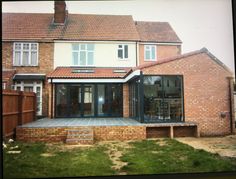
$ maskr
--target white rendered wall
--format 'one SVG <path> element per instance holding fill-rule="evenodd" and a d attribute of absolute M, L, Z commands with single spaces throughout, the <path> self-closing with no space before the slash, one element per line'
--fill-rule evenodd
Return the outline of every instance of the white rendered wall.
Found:
<path fill-rule="evenodd" d="M 136 65 L 136 43 L 134 42 L 118 42 L 114 41 L 112 42 L 55 42 L 54 45 L 54 69 L 59 66 L 73 66 L 72 63 L 72 43 L 85 43 L 85 44 L 89 43 L 93 43 L 94 45 L 94 65 L 92 66 L 99 67 L 135 67 Z M 120 45 L 121 44 L 127 44 L 128 46 L 128 58 L 129 59 L 123 60 L 118 59 L 118 45 Z"/>

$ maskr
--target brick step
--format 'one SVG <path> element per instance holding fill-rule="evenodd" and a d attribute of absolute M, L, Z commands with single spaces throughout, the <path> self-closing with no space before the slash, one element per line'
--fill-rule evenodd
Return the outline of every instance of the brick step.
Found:
<path fill-rule="evenodd" d="M 89 145 L 93 144 L 94 140 L 93 132 L 92 128 L 85 128 L 85 129 L 69 130 L 67 131 L 67 135 L 66 144 L 78 144 Z"/>
<path fill-rule="evenodd" d="M 73 134 L 92 134 L 93 132 L 93 130 L 91 129 L 89 130 L 68 130 L 68 135 Z"/>
<path fill-rule="evenodd" d="M 71 137 L 80 136 L 93 136 L 93 134 L 68 134 L 67 137 Z"/>
<path fill-rule="evenodd" d="M 67 139 L 92 139 L 93 141 L 93 135 L 87 136 L 81 135 L 79 136 L 67 136 Z"/>
<path fill-rule="evenodd" d="M 95 142 L 94 141 L 93 139 L 66 139 L 66 144 L 76 145 L 76 144 L 91 145 Z"/>

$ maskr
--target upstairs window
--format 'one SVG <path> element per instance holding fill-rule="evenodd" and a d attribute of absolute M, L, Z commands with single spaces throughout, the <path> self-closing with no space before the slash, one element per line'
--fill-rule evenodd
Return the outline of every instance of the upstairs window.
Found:
<path fill-rule="evenodd" d="M 94 65 L 94 44 L 72 44 L 72 65 L 89 66 Z"/>
<path fill-rule="evenodd" d="M 127 59 L 128 57 L 128 45 L 118 45 L 118 58 L 121 59 Z"/>
<path fill-rule="evenodd" d="M 14 43 L 13 65 L 16 66 L 37 66 L 38 64 L 38 44 L 36 43 Z"/>
<path fill-rule="evenodd" d="M 156 46 L 154 45 L 145 45 L 144 47 L 145 61 L 156 61 Z"/>

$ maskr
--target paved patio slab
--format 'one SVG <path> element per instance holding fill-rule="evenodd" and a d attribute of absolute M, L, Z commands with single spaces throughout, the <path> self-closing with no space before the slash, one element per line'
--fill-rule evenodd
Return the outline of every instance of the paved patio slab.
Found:
<path fill-rule="evenodd" d="M 57 118 L 53 119 L 48 118 L 44 118 L 25 124 L 19 127 L 41 128 L 54 127 L 64 127 L 83 126 L 152 126 L 160 126 L 158 127 L 167 126 L 195 126 L 196 124 L 191 122 L 187 122 L 167 123 L 141 123 L 133 119 L 129 118 Z"/>

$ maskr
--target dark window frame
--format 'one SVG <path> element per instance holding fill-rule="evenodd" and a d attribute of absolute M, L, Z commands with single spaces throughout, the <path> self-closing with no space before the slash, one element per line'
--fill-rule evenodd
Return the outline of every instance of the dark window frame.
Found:
<path fill-rule="evenodd" d="M 163 77 L 170 77 L 168 76 L 180 77 L 182 82 L 179 87 L 181 88 L 181 102 L 182 106 L 181 104 L 182 117 L 182 121 L 172 121 L 175 122 L 185 122 L 185 111 L 184 107 L 185 109 L 184 102 L 184 76 L 180 74 L 169 74 L 165 75 L 161 74 L 162 75 L 154 74 L 149 74 L 147 75 L 143 75 L 144 79 L 147 76 L 160 76 L 161 78 L 161 82 L 162 80 L 160 87 L 162 88 L 162 92 L 163 91 L 165 84 L 164 86 L 164 82 Z M 163 92 L 162 97 L 163 101 L 165 101 L 164 93 Z M 144 94 L 144 90 L 143 93 Z M 144 97 L 144 95 L 142 96 Z M 144 86 L 144 83 L 143 84 Z"/>
<path fill-rule="evenodd" d="M 56 118 L 71 118 L 75 117 L 80 118 L 93 118 L 112 117 L 123 117 L 123 84 L 121 83 L 55 83 L 54 106 L 54 113 Z M 60 116 L 57 115 L 57 96 L 56 96 L 58 92 L 58 85 L 65 85 L 67 89 L 66 92 L 66 96 L 67 104 L 70 102 L 69 96 L 71 96 L 67 93 L 69 93 L 68 86 L 73 85 L 80 85 L 81 87 L 82 92 L 81 95 L 81 112 L 80 116 L 73 116 L 69 114 L 69 105 L 67 105 L 67 106 L 66 115 Z M 99 116 L 98 113 L 97 109 L 98 107 L 98 85 L 100 85 L 100 84 L 104 85 L 108 85 L 109 97 L 108 95 L 110 105 L 111 103 L 111 87 L 114 85 L 120 85 L 121 87 L 120 91 L 121 101 L 122 108 L 120 114 L 118 115 L 112 115 L 111 112 L 111 105 L 109 108 L 109 114 L 106 116 Z M 88 116 L 84 116 L 84 86 L 86 85 L 94 85 L 94 115 Z"/>

